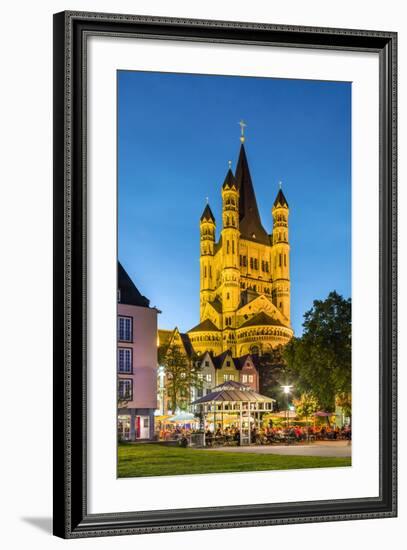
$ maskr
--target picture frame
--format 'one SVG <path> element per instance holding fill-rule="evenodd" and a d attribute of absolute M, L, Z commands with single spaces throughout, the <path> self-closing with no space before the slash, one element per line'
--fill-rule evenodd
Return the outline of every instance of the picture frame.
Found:
<path fill-rule="evenodd" d="M 273 525 L 393 517 L 397 515 L 397 356 L 397 254 L 396 201 L 397 162 L 397 36 L 394 32 L 308 27 L 281 25 L 66 11 L 54 15 L 54 333 L 54 535 L 69 538 Z M 379 408 L 379 496 L 335 500 L 271 503 L 202 507 L 185 509 L 132 511 L 97 514 L 88 513 L 87 426 L 87 293 L 87 215 L 88 211 L 86 178 L 87 160 L 87 41 L 90 36 L 101 35 L 120 38 L 132 36 L 189 42 L 220 43 L 271 47 L 306 48 L 311 50 L 371 52 L 379 55 L 379 159 L 379 245 L 380 249 L 379 314 Z"/>

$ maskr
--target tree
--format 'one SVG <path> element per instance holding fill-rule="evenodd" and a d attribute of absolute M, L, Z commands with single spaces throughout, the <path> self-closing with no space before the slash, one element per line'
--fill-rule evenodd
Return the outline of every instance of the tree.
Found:
<path fill-rule="evenodd" d="M 339 393 L 336 397 L 336 406 L 340 407 L 342 409 L 344 416 L 351 418 L 352 404 L 352 396 L 350 392 L 348 393 Z"/>
<path fill-rule="evenodd" d="M 167 391 L 173 412 L 177 411 L 177 408 L 186 409 L 191 399 L 191 389 L 201 387 L 202 382 L 199 376 L 200 370 L 197 363 L 192 356 L 191 360 L 181 351 L 179 346 L 174 344 L 169 346 L 166 350 L 161 352 L 159 356 L 159 363 L 164 366 L 165 370 Z"/>
<path fill-rule="evenodd" d="M 329 412 L 334 411 L 336 395 L 344 393 L 349 394 L 351 390 L 351 299 L 345 299 L 333 290 L 328 296 L 326 300 L 314 300 L 313 308 L 305 313 L 303 326 L 304 330 L 302 337 L 292 339 L 285 347 L 284 356 L 287 362 L 287 372 L 297 379 L 296 384 L 298 390 L 304 393 L 312 393 L 317 399 L 321 408 Z"/>
<path fill-rule="evenodd" d="M 306 392 L 301 395 L 299 399 L 294 399 L 293 401 L 296 411 L 297 416 L 301 419 L 304 418 L 308 424 L 309 419 L 314 413 L 318 411 L 319 407 L 318 401 L 312 393 Z"/>
<path fill-rule="evenodd" d="M 256 358 L 256 360 L 259 370 L 259 390 L 261 394 L 274 398 L 280 394 L 281 378 L 286 366 L 286 362 L 283 355 L 283 346 L 279 346 Z"/>

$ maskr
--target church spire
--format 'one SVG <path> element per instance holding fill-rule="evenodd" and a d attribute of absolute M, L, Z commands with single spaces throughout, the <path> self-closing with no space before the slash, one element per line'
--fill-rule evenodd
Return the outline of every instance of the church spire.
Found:
<path fill-rule="evenodd" d="M 235 176 L 236 181 L 239 192 L 239 212 L 240 230 L 242 238 L 258 241 L 264 244 L 270 244 L 270 240 L 267 233 L 263 227 L 261 221 L 248 163 L 245 150 L 244 143 L 242 142 L 238 161 Z"/>
<path fill-rule="evenodd" d="M 279 184 L 279 190 L 273 205 L 276 209 L 278 206 L 282 207 L 289 208 L 288 203 L 286 199 L 282 190 L 282 185 L 280 181 Z"/>
<path fill-rule="evenodd" d="M 215 218 L 213 214 L 209 205 L 209 203 L 208 201 L 203 212 L 200 219 L 201 221 L 208 220 L 212 220 L 214 223 L 215 219 Z"/>

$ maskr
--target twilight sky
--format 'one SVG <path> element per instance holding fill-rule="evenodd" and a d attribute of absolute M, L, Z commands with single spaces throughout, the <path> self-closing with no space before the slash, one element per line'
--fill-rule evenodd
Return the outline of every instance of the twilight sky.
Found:
<path fill-rule="evenodd" d="M 290 209 L 289 225 L 291 250 L 291 316 L 295 335 L 301 335 L 304 312 L 311 308 L 314 299 L 323 299 L 334 289 L 347 298 L 351 295 L 351 83 L 258 78 L 118 71 L 118 239 L 119 259 L 141 292 L 162 311 L 158 319 L 160 328 L 187 330 L 199 323 L 199 220 L 208 196 L 217 224 L 217 239 L 221 229 L 221 187 L 231 159 L 234 171 L 240 146 L 238 122 L 242 119 L 247 123 L 245 146 L 263 225 L 270 234 L 272 225 L 271 209 L 281 180 Z"/>

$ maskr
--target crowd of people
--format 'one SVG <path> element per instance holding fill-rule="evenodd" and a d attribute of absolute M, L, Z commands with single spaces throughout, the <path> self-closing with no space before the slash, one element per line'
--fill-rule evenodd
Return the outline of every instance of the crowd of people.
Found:
<path fill-rule="evenodd" d="M 311 441 L 334 440 L 351 440 L 351 428 L 348 424 L 343 427 L 325 425 L 307 426 L 294 425 L 289 427 L 283 426 L 273 426 L 271 422 L 267 427 L 257 427 L 252 423 L 250 430 L 250 442 L 253 444 L 262 445 L 284 443 L 298 443 Z M 205 440 L 207 446 L 222 445 L 240 445 L 241 432 L 239 426 L 233 425 L 223 428 L 220 424 L 215 429 L 211 429 L 208 425 L 205 430 Z M 188 425 L 164 426 L 157 434 L 159 440 L 172 440 L 187 441 L 195 431 Z"/>

